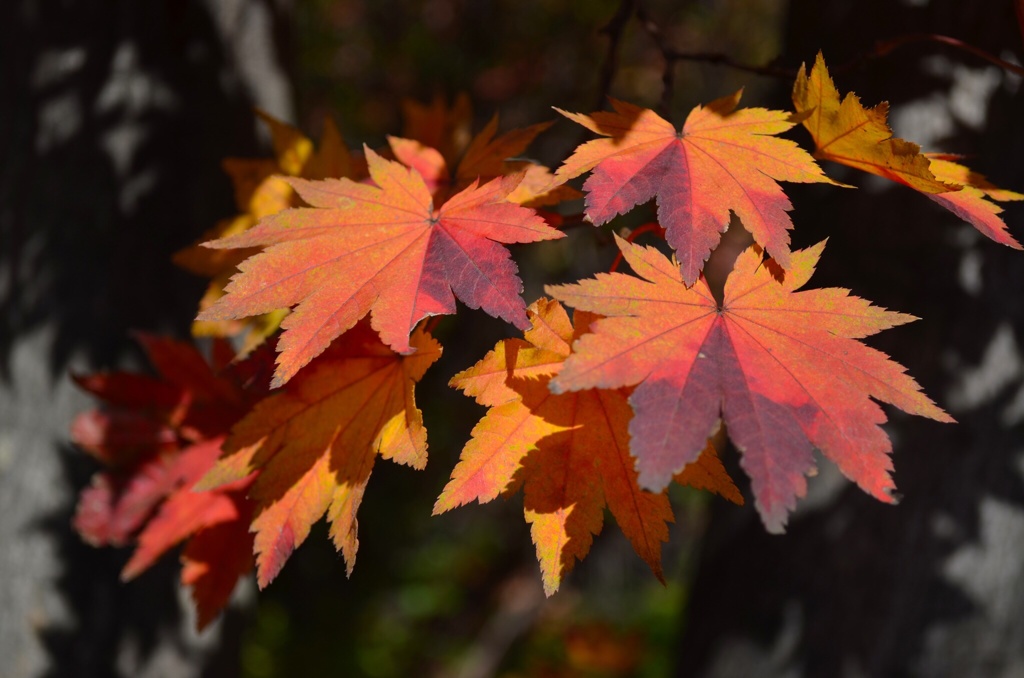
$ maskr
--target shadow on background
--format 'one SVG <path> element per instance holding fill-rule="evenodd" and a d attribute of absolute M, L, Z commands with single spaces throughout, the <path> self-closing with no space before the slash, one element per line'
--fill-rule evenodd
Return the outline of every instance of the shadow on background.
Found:
<path fill-rule="evenodd" d="M 198 0 L 161 0 L 150 2 L 67 0 L 43 3 L 26 0 L 9 3 L 0 33 L 0 65 L 4 94 L 0 99 L 0 430 L 0 533 L 4 547 L 0 560 L 0 647 L 5 676 L 197 675 L 199 664 L 220 665 L 219 676 L 237 672 L 197 642 L 179 612 L 175 558 L 169 558 L 128 586 L 117 579 L 126 553 L 88 547 L 70 528 L 76 495 L 96 467 L 82 452 L 62 445 L 71 417 L 87 403 L 65 377 L 69 369 L 81 372 L 141 362 L 129 332 L 142 329 L 186 336 L 203 283 L 172 266 L 169 255 L 233 210 L 230 185 L 219 166 L 223 157 L 256 155 L 251 100 L 236 72 L 223 36 L 208 5 Z M 232 640 L 223 638 L 222 653 L 231 654 Z"/>

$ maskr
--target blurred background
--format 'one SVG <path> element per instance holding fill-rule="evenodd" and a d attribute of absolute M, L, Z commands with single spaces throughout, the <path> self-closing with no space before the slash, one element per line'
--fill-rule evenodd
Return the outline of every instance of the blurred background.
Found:
<path fill-rule="evenodd" d="M 664 556 L 667 585 L 657 582 L 609 518 L 603 534 L 556 595 L 545 599 L 519 496 L 430 518 L 430 510 L 483 408 L 444 385 L 511 331 L 502 323 L 463 308 L 436 329 L 446 352 L 418 388 L 431 443 L 426 472 L 380 463 L 362 507 L 359 563 L 349 580 L 321 524 L 265 592 L 246 581 L 222 620 L 198 636 L 173 555 L 129 585 L 117 580 L 128 552 L 87 546 L 69 527 L 77 495 L 97 467 L 67 442 L 67 424 L 91 403 L 68 382 L 68 371 L 146 367 L 129 331 L 150 330 L 185 337 L 205 282 L 173 267 L 169 256 L 235 210 L 223 157 L 270 157 L 269 137 L 253 115 L 254 106 L 295 124 L 316 140 L 330 115 L 351 147 L 380 145 L 403 127 L 403 102 L 471 98 L 475 131 L 498 112 L 503 130 L 557 118 L 551 106 L 589 113 L 609 94 L 646 106 L 666 105 L 677 126 L 693 106 L 744 87 L 744 104 L 788 108 L 791 80 L 695 61 L 675 65 L 672 97 L 662 97 L 665 66 L 659 42 L 679 51 L 724 53 L 737 62 L 792 71 L 823 49 L 842 92 L 855 90 L 866 104 L 890 100 L 895 132 L 932 150 L 960 153 L 998 185 L 1024 191 L 1024 95 L 1019 78 L 971 55 L 930 43 L 913 43 L 879 59 L 860 60 L 878 40 L 918 33 L 946 34 L 1018 63 L 1024 50 L 1012 0 L 965 3 L 954 0 L 637 0 L 423 0 L 9 0 L 0 30 L 0 609 L 0 676 L 458 676 L 1024 676 L 1024 301 L 1024 254 L 999 247 L 913 192 L 829 165 L 826 171 L 860 191 L 791 185 L 797 248 L 830 238 L 815 284 L 845 286 L 883 306 L 925 318 L 871 341 L 902 364 L 961 423 L 948 427 L 891 412 L 895 479 L 905 499 L 895 508 L 873 501 L 824 464 L 783 537 L 766 534 L 754 510 L 681 489 L 672 494 L 677 517 Z M 531 302 L 546 283 L 574 280 L 607 268 L 615 253 L 607 230 L 575 229 L 566 241 L 514 249 Z M 561 119 L 531 147 L 531 156 L 555 167 L 585 135 Z M 609 23 L 625 18 L 613 67 L 609 69 Z M 1006 210 L 1013 235 L 1024 237 L 1023 210 Z M 658 35 L 629 13 L 639 6 Z M 810 145 L 802 129 L 789 136 Z"/>

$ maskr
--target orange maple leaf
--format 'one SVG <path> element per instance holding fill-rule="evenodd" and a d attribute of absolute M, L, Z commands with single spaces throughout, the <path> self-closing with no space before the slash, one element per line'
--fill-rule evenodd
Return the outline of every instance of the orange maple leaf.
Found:
<path fill-rule="evenodd" d="M 750 476 L 757 506 L 769 531 L 781 531 L 797 499 L 806 493 L 806 476 L 814 470 L 812 447 L 817 447 L 864 490 L 882 501 L 892 502 L 891 443 L 880 426 L 887 418 L 872 398 L 892 404 L 905 411 L 948 423 L 952 419 L 928 399 L 901 366 L 856 340 L 915 318 L 881 309 L 838 288 L 797 291 L 809 280 L 825 243 L 795 253 L 783 284 L 776 281 L 754 247 L 741 254 L 726 282 L 723 303 L 718 305 L 704 280 L 688 288 L 675 265 L 656 250 L 617 240 L 626 259 L 640 278 L 614 272 L 570 285 L 547 287 L 549 294 L 577 308 L 615 317 L 600 320 L 574 346 L 575 351 L 551 385 L 553 392 L 638 385 L 630 399 L 635 415 L 630 427 L 633 454 L 637 457 L 640 485 L 656 491 L 666 486 L 673 474 L 695 459 L 722 419 L 741 456 L 741 464 Z"/>
<path fill-rule="evenodd" d="M 498 117 L 496 114 L 472 141 L 457 165 L 455 187 L 460 189 L 475 180 L 485 181 L 491 178 L 522 171 L 525 177 L 509 196 L 510 201 L 533 207 L 547 206 L 582 197 L 577 191 L 556 180 L 548 168 L 540 164 L 524 160 L 517 160 L 538 135 L 550 127 L 551 122 L 535 124 L 523 129 L 514 129 L 497 136 Z"/>
<path fill-rule="evenodd" d="M 238 215 L 221 221 L 202 235 L 196 243 L 175 253 L 173 260 L 177 265 L 197 275 L 212 279 L 199 304 L 200 310 L 208 308 L 224 296 L 224 289 L 240 263 L 257 252 L 256 248 L 233 250 L 213 250 L 200 245 L 209 240 L 228 237 L 247 231 L 261 219 L 293 206 L 297 203 L 295 192 L 287 182 L 285 176 L 319 179 L 330 177 L 360 178 L 366 174 L 365 164 L 350 154 L 336 125 L 326 116 L 319 150 L 301 131 L 258 110 L 258 116 L 270 129 L 275 155 L 274 160 L 226 158 L 223 165 L 233 184 Z M 276 310 L 243 320 L 194 321 L 192 335 L 226 337 L 245 335 L 241 353 L 247 354 L 277 330 L 287 310 Z"/>
<path fill-rule="evenodd" d="M 536 548 L 546 593 L 551 596 L 574 564 L 589 552 L 594 536 L 601 531 L 606 503 L 639 555 L 661 579 L 660 544 L 668 538 L 667 523 L 674 520 L 667 496 L 640 490 L 633 460 L 629 455 L 628 423 L 632 415 L 623 390 L 588 390 L 558 395 L 552 394 L 547 386 L 571 352 L 570 343 L 585 331 L 594 316 L 577 312 L 575 331 L 561 304 L 542 298 L 528 309 L 532 325 L 524 334 L 525 340 L 506 339 L 474 366 L 455 376 L 450 382 L 491 409 L 477 425 L 434 509 L 435 515 L 475 500 L 484 503 L 524 485 L 524 509 Z M 695 481 L 734 500 L 740 496 L 710 447 L 701 458 L 702 468 L 691 475 Z"/>
<path fill-rule="evenodd" d="M 416 353 L 402 357 L 383 344 L 365 321 L 335 340 L 329 348 L 283 388 L 260 402 L 233 429 L 216 466 L 196 487 L 202 491 L 239 481 L 258 469 L 260 474 L 247 496 L 256 503 L 253 523 L 258 584 L 262 588 L 275 578 L 293 551 L 307 538 L 311 525 L 327 513 L 331 526 L 330 534 L 351 572 L 358 547 L 356 514 L 377 455 L 421 470 L 426 463 L 426 433 L 413 396 L 414 385 L 440 354 L 442 348 L 421 328 L 413 333 L 410 342 Z"/>
<path fill-rule="evenodd" d="M 587 216 L 598 226 L 650 199 L 656 198 L 658 218 L 679 261 L 684 282 L 691 285 L 730 222 L 730 210 L 783 268 L 789 269 L 789 231 L 793 226 L 787 212 L 793 208 L 777 181 L 831 183 L 808 153 L 791 141 L 774 136 L 794 126 L 789 113 L 758 108 L 736 109 L 742 91 L 692 109 L 681 131 L 650 110 L 612 99 L 613 112 L 596 112 L 589 116 L 555 110 L 605 138 L 585 142 L 555 173 L 563 181 L 594 170 L 585 183 Z"/>
<path fill-rule="evenodd" d="M 459 93 L 449 107 L 443 96 L 437 94 L 429 105 L 410 99 L 403 100 L 402 105 L 404 122 L 402 136 L 419 142 L 428 147 L 438 150 L 449 165 L 453 166 L 458 158 L 465 150 L 470 141 L 473 116 L 471 101 L 465 93 Z"/>
<path fill-rule="evenodd" d="M 524 329 L 528 324 L 517 269 L 503 243 L 524 243 L 565 237 L 530 210 L 505 200 L 522 179 L 519 175 L 503 177 L 478 186 L 475 182 L 436 208 L 424 178 L 417 172 L 365 149 L 374 186 L 343 179 L 314 182 L 296 179 L 290 181 L 311 208 L 291 209 L 269 217 L 245 233 L 208 244 L 213 248 L 266 247 L 261 253 L 247 259 L 226 289 L 227 295 L 198 316 L 202 320 L 222 320 L 259 314 L 296 304 L 296 308 L 283 322 L 275 386 L 282 384 L 367 313 L 372 311 L 372 323 L 386 344 L 399 352 L 410 352 L 409 332 L 424 316 L 455 313 L 455 298 Z"/>
<path fill-rule="evenodd" d="M 1017 249 L 1023 248 L 1009 233 L 1005 222 L 998 216 L 1003 210 L 987 199 L 1002 201 L 1024 200 L 1024 195 L 996 188 L 982 176 L 955 162 L 948 156 L 921 153 L 918 145 L 894 136 L 887 123 L 888 104 L 884 102 L 866 109 L 852 91 L 842 98 L 828 72 L 823 56 L 819 51 L 810 73 L 802 66 L 795 82 L 792 96 L 795 108 L 816 146 L 815 157 L 832 161 L 883 177 L 917 190 L 969 223 L 992 240 Z"/>

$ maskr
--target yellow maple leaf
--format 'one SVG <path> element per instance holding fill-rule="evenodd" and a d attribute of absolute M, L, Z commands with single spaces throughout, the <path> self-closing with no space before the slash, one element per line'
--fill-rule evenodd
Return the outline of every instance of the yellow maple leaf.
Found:
<path fill-rule="evenodd" d="M 815 157 L 832 161 L 883 177 L 917 190 L 973 226 L 992 240 L 1019 250 L 1022 246 L 1009 234 L 1006 224 L 998 215 L 1004 210 L 990 200 L 1002 201 L 1023 200 L 1024 195 L 995 187 L 983 176 L 953 161 L 952 156 L 923 153 L 917 144 L 895 137 L 887 124 L 888 104 L 883 102 L 872 108 L 865 108 L 855 94 L 849 93 L 842 99 L 828 72 L 820 51 L 810 73 L 802 66 L 794 85 L 793 102 L 805 128 L 810 132 L 816 146 Z"/>

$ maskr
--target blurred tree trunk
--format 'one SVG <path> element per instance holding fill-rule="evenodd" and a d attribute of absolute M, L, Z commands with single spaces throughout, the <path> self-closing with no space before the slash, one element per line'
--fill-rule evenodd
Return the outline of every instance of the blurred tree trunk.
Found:
<path fill-rule="evenodd" d="M 69 528 L 77 493 L 96 467 L 83 453 L 67 446 L 67 429 L 72 416 L 90 405 L 66 378 L 68 369 L 81 372 L 139 362 L 128 333 L 131 328 L 185 334 L 203 283 L 173 269 L 168 256 L 233 210 L 230 186 L 220 170 L 221 157 L 256 153 L 252 104 L 287 118 L 291 111 L 289 82 L 278 60 L 274 37 L 286 33 L 286 8 L 265 0 L 66 0 L 55 2 L 14 0 L 6 4 L 0 35 L 0 283 L 0 637 L 0 675 L 9 678 L 32 676 L 167 676 L 237 673 L 237 629 L 225 624 L 198 638 L 188 606 L 181 606 L 173 557 L 128 586 L 117 580 L 126 553 L 86 546 Z"/>
<path fill-rule="evenodd" d="M 1024 341 L 1024 254 L 992 243 L 913 192 L 830 165 L 830 174 L 861 187 L 857 192 L 801 189 L 794 199 L 798 247 L 830 237 L 814 286 L 844 286 L 880 305 L 924 318 L 869 342 L 905 364 L 933 398 L 960 422 L 954 426 L 910 419 L 890 410 L 896 483 L 904 498 L 896 508 L 876 502 L 845 481 L 826 460 L 784 537 L 767 536 L 751 509 L 720 508 L 709 528 L 678 654 L 678 676 L 885 676 L 1024 676 L 1024 362 L 1020 348 Z M 841 92 L 857 91 L 865 105 L 890 100 L 895 131 L 935 150 L 970 153 L 969 163 L 1000 185 L 1024 190 L 1024 96 L 1019 79 L 965 53 L 920 42 L 835 77 Z M 873 0 L 857 3 L 798 0 L 791 4 L 784 64 L 809 63 L 820 48 L 833 68 L 849 62 L 879 40 L 901 34 L 928 32 L 954 36 L 998 55 L 1023 53 L 1012 2 L 905 1 Z M 1024 236 L 1022 210 L 1013 207 L 1005 214 L 1016 238 Z"/>

